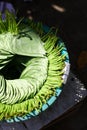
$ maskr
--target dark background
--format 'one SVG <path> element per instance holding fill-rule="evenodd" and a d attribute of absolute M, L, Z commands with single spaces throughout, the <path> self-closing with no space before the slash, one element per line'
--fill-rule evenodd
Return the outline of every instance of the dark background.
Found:
<path fill-rule="evenodd" d="M 58 30 L 59 35 L 63 40 L 64 41 L 68 51 L 70 59 L 71 66 L 71 70 L 76 74 L 83 83 L 87 86 L 87 0 L 32 0 L 32 2 L 23 2 L 23 0 L 13 0 L 15 1 L 10 0 L 8 1 L 12 1 L 13 4 L 15 8 L 18 12 L 18 17 L 27 17 L 34 20 L 35 21 L 39 21 L 51 27 L 53 27 L 58 28 L 59 32 Z M 56 5 L 56 9 L 54 8 Z"/>
<path fill-rule="evenodd" d="M 35 21 L 38 21 L 49 26 L 49 27 L 53 27 L 58 28 L 58 34 L 63 40 L 64 41 L 68 51 L 70 59 L 71 66 L 71 70 L 76 74 L 83 83 L 87 86 L 87 0 L 42 0 L 25 0 L 27 2 L 24 2 L 24 0 L 1 0 L 2 1 L 11 2 L 13 5 L 17 13 L 17 16 L 20 17 L 26 17 Z M 56 9 L 55 7 L 56 5 Z"/>
<path fill-rule="evenodd" d="M 4 0 L 11 2 L 16 10 L 18 11 L 17 15 L 19 16 L 17 17 L 26 17 L 34 20 L 35 21 L 39 21 L 49 26 L 49 27 L 53 27 L 58 28 L 58 34 L 63 40 L 64 41 L 67 48 L 69 54 L 71 67 L 71 71 L 78 77 L 85 86 L 87 89 L 87 0 L 34 0 L 27 2 L 22 1 L 24 0 Z M 59 121 L 57 121 L 53 124 L 47 128 L 43 129 L 46 130 L 50 129 L 55 130 L 65 130 L 63 129 L 70 130 L 87 130 L 87 100 L 86 97 L 82 104 L 77 111 L 74 111 L 74 110 L 63 119 Z"/>

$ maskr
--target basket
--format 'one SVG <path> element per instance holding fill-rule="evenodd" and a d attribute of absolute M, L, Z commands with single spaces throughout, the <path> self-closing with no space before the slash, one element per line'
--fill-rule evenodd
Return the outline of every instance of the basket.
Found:
<path fill-rule="evenodd" d="M 66 57 L 64 63 L 65 61 L 65 64 L 64 73 L 62 77 L 63 79 L 63 83 L 61 87 L 62 88 L 57 88 L 56 91 L 56 95 L 49 98 L 46 103 L 42 105 L 42 107 L 39 111 L 35 110 L 25 115 L 12 118 L 13 119 L 4 120 L 9 123 L 16 122 L 24 121 L 33 118 L 31 117 L 35 117 L 47 109 L 49 109 L 50 106 L 55 102 L 58 97 L 59 99 L 59 96 L 61 93 L 63 89 L 64 84 L 66 84 L 70 69 L 69 57 L 67 49 L 64 44 L 64 42 L 60 39 L 58 42 L 58 44 L 60 44 L 64 46 L 64 47 L 61 51 L 61 55 L 67 54 L 66 55 Z M 46 32 L 50 31 L 49 30 L 49 27 L 47 26 L 43 26 L 43 30 Z"/>

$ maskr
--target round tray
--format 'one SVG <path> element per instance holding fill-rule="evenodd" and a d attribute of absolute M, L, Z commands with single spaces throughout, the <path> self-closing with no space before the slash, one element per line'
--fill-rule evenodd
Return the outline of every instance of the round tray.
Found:
<path fill-rule="evenodd" d="M 40 111 L 36 111 L 36 110 L 29 113 L 25 115 L 20 117 L 20 116 L 12 118 L 13 119 L 4 120 L 9 123 L 16 122 L 24 121 L 32 118 L 33 117 L 37 116 L 38 115 L 42 112 L 49 108 L 49 106 L 51 106 L 59 96 L 63 89 L 63 85 L 66 84 L 70 69 L 69 56 L 66 48 L 63 41 L 60 39 L 58 42 L 58 44 L 63 44 L 64 47 L 61 51 L 61 55 L 65 55 L 66 54 L 65 60 L 65 64 L 64 73 L 62 77 L 63 79 L 63 83 L 61 87 L 62 88 L 57 88 L 56 91 L 56 95 L 51 97 L 50 99 L 49 97 L 49 101 L 48 99 L 45 105 L 44 103 Z M 50 27 L 44 26 L 44 31 L 47 32 L 48 32 L 49 28 Z"/>

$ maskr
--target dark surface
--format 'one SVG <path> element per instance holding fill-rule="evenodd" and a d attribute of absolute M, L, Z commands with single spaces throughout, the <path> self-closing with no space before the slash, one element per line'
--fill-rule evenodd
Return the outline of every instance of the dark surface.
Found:
<path fill-rule="evenodd" d="M 85 102 L 87 105 L 87 102 L 86 101 L 82 102 L 82 101 L 85 97 L 87 94 L 87 90 L 85 89 L 83 84 L 82 84 L 71 72 L 67 81 L 67 84 L 65 85 L 63 90 L 59 97 L 53 104 L 54 105 L 49 106 L 49 108 L 48 109 L 37 116 L 30 119 L 26 121 L 17 123 L 9 123 L 1 122 L 0 125 L 0 130 L 33 130 L 41 130 L 39 129 L 47 130 L 48 128 L 50 129 L 54 129 L 56 130 L 57 128 L 61 129 L 65 127 L 60 124 L 66 124 L 66 128 L 70 128 L 72 130 L 78 129 L 79 130 L 85 127 L 86 127 L 87 122 L 86 117 L 87 119 L 87 113 L 83 113 L 85 112 L 87 107 L 84 106 Z M 73 123 L 73 113 L 75 117 L 76 118 Z M 84 123 L 81 123 L 79 126 L 78 123 L 84 120 Z M 67 126 L 67 121 L 70 122 Z M 79 122 L 75 122 L 76 119 Z M 82 113 L 79 115 L 80 111 Z M 57 121 L 58 123 L 60 125 L 57 125 Z M 74 123 L 74 127 L 73 125 Z"/>
<path fill-rule="evenodd" d="M 63 40 L 64 41 L 69 53 L 70 58 L 71 68 L 72 72 L 79 78 L 84 85 L 86 89 L 87 87 L 87 64 L 86 64 L 81 68 L 79 68 L 77 63 L 78 61 L 79 55 L 80 57 L 81 52 L 86 51 L 87 53 L 87 0 L 40 0 L 34 0 L 31 2 L 25 2 L 24 4 L 23 0 L 17 0 L 11 1 L 13 0 L 6 0 L 12 2 L 15 8 L 19 10 L 18 12 L 18 16 L 21 16 L 28 17 L 34 20 L 35 21 L 40 21 L 45 24 L 51 27 L 53 26 L 54 27 L 59 29 L 58 35 L 59 33 L 59 35 Z M 70 130 L 87 130 L 87 99 L 84 100 L 77 105 L 79 106 L 72 106 L 74 107 L 72 111 L 67 113 L 65 117 L 65 114 L 62 119 L 62 116 L 59 121 L 59 119 L 56 119 L 55 123 L 54 121 L 48 125 L 49 127 L 45 126 L 46 125 L 45 122 L 48 124 L 49 123 L 45 121 L 47 120 L 40 120 L 44 118 L 44 116 L 49 118 L 51 116 L 44 114 L 43 118 L 39 118 L 39 127 L 34 127 L 34 123 L 36 126 L 38 121 L 37 119 L 31 119 L 35 121 L 25 121 L 27 122 L 26 123 L 22 123 L 10 124 L 5 123 L 1 125 L 0 130 L 33 130 L 37 130 L 43 126 L 44 128 L 44 130 L 59 130 L 65 130 L 63 129 Z M 71 85 L 67 85 L 69 86 L 65 89 L 71 88 L 70 91 L 67 97 L 67 91 L 64 95 L 63 93 L 63 100 L 64 98 L 66 99 L 68 98 L 69 103 L 65 102 L 65 104 L 60 104 L 63 102 L 59 102 L 58 112 L 55 117 L 59 116 L 59 110 L 60 112 L 64 112 L 64 111 L 68 107 L 66 106 L 71 104 L 74 105 L 73 103 L 76 103 L 76 101 L 71 103 L 72 99 L 71 101 L 72 98 L 75 99 L 74 95 L 72 95 L 72 93 L 73 91 L 75 95 L 76 93 L 76 88 L 75 84 L 73 86 L 73 81 L 70 81 Z M 56 10 L 51 6 L 56 5 L 59 7 L 62 7 L 57 10 Z M 52 106 L 49 111 L 50 113 L 52 109 L 51 108 L 58 102 L 56 101 Z M 54 116 L 55 110 L 51 119 L 52 120 Z M 79 88 L 81 84 L 78 83 Z M 31 128 L 31 127 L 30 126 L 31 125 L 34 128 Z M 61 94 L 60 97 L 61 101 L 62 100 L 61 98 Z M 75 88 L 75 89 L 72 90 L 72 88 Z M 69 98 L 68 96 L 70 96 L 70 100 Z M 74 80 L 74 78 L 71 79 Z M 80 97 L 78 96 L 77 96 L 78 98 Z M 29 122 L 30 122 L 30 125 L 29 125 Z M 61 11 L 62 8 L 62 13 Z"/>
<path fill-rule="evenodd" d="M 87 111 L 86 113 L 87 109 L 87 98 L 85 98 L 85 99 L 82 103 L 81 101 L 79 105 L 78 103 L 75 107 L 74 105 L 74 109 L 73 109 L 69 112 L 67 112 L 65 116 L 64 114 L 60 120 L 58 120 L 58 119 L 54 122 L 51 124 L 47 126 L 43 129 L 41 130 L 49 130 L 47 129 L 52 130 L 56 130 L 61 129 L 59 130 L 64 130 L 64 128 L 67 130 L 87 130 Z"/>

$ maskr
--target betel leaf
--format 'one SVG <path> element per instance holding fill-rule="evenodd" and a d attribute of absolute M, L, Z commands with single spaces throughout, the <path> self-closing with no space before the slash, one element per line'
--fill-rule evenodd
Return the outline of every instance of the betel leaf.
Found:
<path fill-rule="evenodd" d="M 0 102 L 8 104 L 13 104 L 15 103 L 24 101 L 25 99 L 27 100 L 29 98 L 33 97 L 40 89 L 43 85 L 46 80 L 47 76 L 48 63 L 48 59 L 45 57 L 41 58 L 32 58 L 31 60 L 27 60 L 26 67 L 22 73 L 19 79 L 10 80 L 6 80 L 3 76 L 0 76 Z"/>
<path fill-rule="evenodd" d="M 15 43 L 11 44 L 12 46 L 11 45 L 12 52 L 13 52 L 19 55 L 28 56 L 39 57 L 43 57 L 46 53 L 46 52 L 42 44 L 43 44 L 43 43 L 40 38 L 35 32 L 30 29 L 26 29 L 24 30 L 20 33 L 19 34 L 16 39 Z"/>
<path fill-rule="evenodd" d="M 12 61 L 12 57 L 15 55 L 29 56 L 32 57 L 44 57 L 44 56 L 46 52 L 44 48 L 43 47 L 42 42 L 37 34 L 36 34 L 32 31 L 28 32 L 23 32 L 22 37 L 20 33 L 19 36 L 15 36 L 10 33 L 0 34 L 0 69 L 2 69 L 11 59 Z"/>
<path fill-rule="evenodd" d="M 63 45 L 57 44 L 58 42 L 58 37 L 54 34 L 50 32 L 47 33 L 42 31 L 44 30 L 37 24 L 32 24 L 33 28 L 32 29 L 31 25 L 27 25 L 27 28 L 23 28 L 22 30 L 23 25 L 18 31 L 18 26 L 16 26 L 16 23 L 14 17 L 12 18 L 13 22 L 9 21 L 11 17 L 10 18 L 11 14 L 5 22 L 5 26 L 6 24 L 7 26 L 6 30 L 2 25 L 1 28 L 2 30 L 0 36 L 0 70 L 3 71 L 7 69 L 11 66 L 14 71 L 14 66 L 19 67 L 19 72 L 22 66 L 23 67 L 20 74 L 19 78 L 15 79 L 5 79 L 5 77 L 1 75 L 0 76 L 0 120 L 14 118 L 18 116 L 22 116 L 26 114 L 36 110 L 38 111 L 42 108 L 43 104 L 45 104 L 49 98 L 56 94 L 56 89 L 61 87 L 63 82 L 63 81 L 62 77 L 64 72 L 63 71 L 65 64 L 65 55 L 60 54 L 62 49 L 63 49 Z M 39 33 L 40 37 L 36 34 Z M 14 75 L 13 73 L 10 74 Z M 1 23 L 3 22 L 2 20 Z M 34 31 L 35 28 L 35 33 Z"/>

